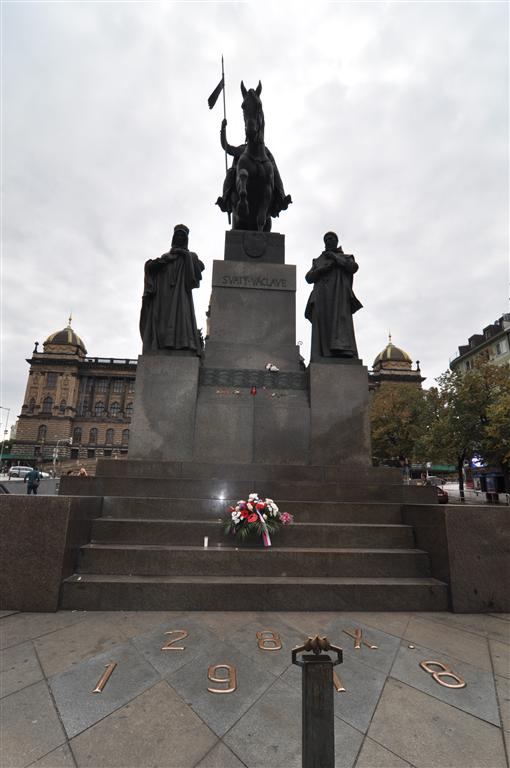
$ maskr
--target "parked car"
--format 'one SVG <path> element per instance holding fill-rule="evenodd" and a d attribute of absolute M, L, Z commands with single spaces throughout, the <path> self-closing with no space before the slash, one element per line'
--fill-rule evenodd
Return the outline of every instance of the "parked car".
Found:
<path fill-rule="evenodd" d="M 444 503 L 444 504 L 448 503 L 449 498 L 448 493 L 444 489 L 437 485 L 436 489 L 438 498 L 438 503 Z"/>
<path fill-rule="evenodd" d="M 440 486 L 444 485 L 444 483 L 443 479 L 437 476 L 432 475 L 428 475 L 427 478 L 427 484 L 430 485 L 436 486 Z"/>
<path fill-rule="evenodd" d="M 23 478 L 34 468 L 30 466 L 26 466 L 18 465 L 16 466 L 12 466 L 9 470 L 8 475 L 9 479 L 16 477 L 19 478 Z"/>

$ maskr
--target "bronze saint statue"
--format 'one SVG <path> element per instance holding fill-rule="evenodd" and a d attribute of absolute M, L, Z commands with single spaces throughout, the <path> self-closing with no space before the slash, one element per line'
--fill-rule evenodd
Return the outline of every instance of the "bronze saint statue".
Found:
<path fill-rule="evenodd" d="M 306 282 L 314 284 L 304 315 L 312 324 L 311 362 L 320 362 L 327 358 L 327 362 L 332 362 L 331 358 L 358 358 L 352 315 L 362 307 L 352 290 L 353 276 L 359 268 L 352 255 L 344 254 L 342 248 L 338 246 L 338 236 L 333 232 L 327 232 L 324 237 L 325 249 L 318 258 L 313 260 L 312 267 L 306 276 Z"/>
<path fill-rule="evenodd" d="M 223 194 L 216 203 L 222 211 L 232 213 L 233 217 L 232 229 L 242 230 L 271 231 L 271 217 L 276 217 L 292 203 L 291 195 L 285 195 L 283 184 L 274 159 L 264 143 L 264 115 L 260 98 L 262 86 L 259 80 L 258 88 L 247 90 L 241 81 L 241 89 L 243 100 L 242 107 L 244 115 L 246 143 L 236 147 L 228 144 L 226 137 L 226 120 L 222 121 L 220 138 L 223 149 L 234 158 L 232 166 L 227 173 L 223 188 Z"/>
<path fill-rule="evenodd" d="M 188 250 L 188 241 L 189 229 L 184 225 L 175 225 L 170 251 L 156 259 L 147 261 L 145 265 L 144 289 L 140 319 L 140 332 L 143 343 L 143 353 L 156 353 L 160 350 L 188 350 L 200 356 L 202 352 L 202 343 L 196 324 L 192 294 L 192 290 L 199 286 L 204 265 L 195 253 Z"/>

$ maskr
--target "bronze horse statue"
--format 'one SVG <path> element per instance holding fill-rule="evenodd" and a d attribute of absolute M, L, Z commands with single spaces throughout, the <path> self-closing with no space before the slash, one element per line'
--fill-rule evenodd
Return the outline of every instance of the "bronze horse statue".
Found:
<path fill-rule="evenodd" d="M 247 89 L 241 81 L 241 90 L 243 97 L 242 107 L 244 116 L 246 142 L 238 147 L 229 145 L 226 139 L 226 120 L 223 120 L 221 130 L 221 143 L 224 150 L 234 158 L 225 180 L 222 195 L 216 202 L 222 211 L 232 213 L 233 219 L 232 228 L 239 230 L 271 231 L 271 217 L 275 217 L 292 202 L 290 195 L 285 195 L 282 181 L 273 157 L 264 142 L 264 115 L 260 98 L 262 87 L 260 80 L 256 89 Z"/>

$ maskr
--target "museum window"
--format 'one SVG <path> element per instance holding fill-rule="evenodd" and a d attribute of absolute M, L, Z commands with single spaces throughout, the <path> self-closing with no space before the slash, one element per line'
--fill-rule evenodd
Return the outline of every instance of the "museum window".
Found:
<path fill-rule="evenodd" d="M 46 386 L 50 388 L 55 388 L 57 384 L 58 378 L 58 374 L 54 372 L 47 372 L 46 381 Z"/>
<path fill-rule="evenodd" d="M 73 431 L 73 443 L 78 444 L 80 444 L 82 439 L 82 429 L 79 427 L 75 427 Z"/>
<path fill-rule="evenodd" d="M 95 408 L 95 415 L 98 416 L 103 416 L 104 414 L 105 409 L 104 404 L 102 401 L 100 401 L 96 403 Z"/>
<path fill-rule="evenodd" d="M 53 400 L 52 398 L 48 396 L 43 401 L 42 412 L 47 414 L 51 414 L 53 405 Z"/>
<path fill-rule="evenodd" d="M 122 433 L 122 444 L 125 445 L 129 442 L 129 429 L 125 429 Z"/>
<path fill-rule="evenodd" d="M 113 392 L 116 393 L 120 393 L 123 391 L 124 383 L 122 379 L 114 379 L 113 384 Z"/>
<path fill-rule="evenodd" d="M 114 438 L 114 430 L 110 428 L 106 432 L 106 444 L 110 445 L 113 444 Z"/>
<path fill-rule="evenodd" d="M 133 413 L 133 402 L 129 402 L 126 407 L 125 414 L 127 417 L 132 417 Z"/>
<path fill-rule="evenodd" d="M 92 444 L 96 444 L 97 442 L 98 432 L 97 428 L 92 428 L 89 433 L 89 443 Z"/>
<path fill-rule="evenodd" d="M 41 454 L 41 447 L 39 446 L 35 446 L 34 449 L 34 456 L 40 456 Z"/>
<path fill-rule="evenodd" d="M 112 450 L 110 449 L 105 449 L 104 452 L 104 456 L 106 457 L 110 457 L 112 454 Z"/>
<path fill-rule="evenodd" d="M 128 382 L 128 393 L 133 393 L 135 389 L 135 379 L 129 379 Z"/>
<path fill-rule="evenodd" d="M 47 434 L 47 426 L 45 425 L 41 425 L 38 430 L 38 435 L 36 440 L 41 441 L 45 439 Z"/>
<path fill-rule="evenodd" d="M 78 459 L 79 457 L 79 449 L 77 448 L 71 448 L 70 454 L 70 458 L 73 459 Z"/>
<path fill-rule="evenodd" d="M 28 412 L 30 413 L 34 413 L 35 405 L 36 402 L 34 398 L 31 398 L 28 405 Z"/>
<path fill-rule="evenodd" d="M 97 379 L 96 382 L 96 391 L 104 393 L 108 391 L 108 379 L 103 378 L 101 379 Z"/>
<path fill-rule="evenodd" d="M 95 458 L 95 449 L 91 448 L 93 449 L 88 448 L 90 449 L 87 449 L 87 458 Z"/>
<path fill-rule="evenodd" d="M 117 402 L 115 402 L 111 404 L 110 409 L 110 416 L 114 417 L 118 417 L 120 414 L 120 404 Z"/>
<path fill-rule="evenodd" d="M 62 416 L 63 415 L 65 414 L 66 406 L 66 402 L 65 400 L 61 400 L 59 408 L 59 412 Z"/>

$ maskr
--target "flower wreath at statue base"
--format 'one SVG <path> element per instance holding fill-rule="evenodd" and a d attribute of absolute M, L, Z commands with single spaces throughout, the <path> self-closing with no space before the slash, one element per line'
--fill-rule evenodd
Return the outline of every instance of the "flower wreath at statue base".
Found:
<path fill-rule="evenodd" d="M 287 512 L 280 512 L 278 506 L 272 499 L 259 497 L 257 493 L 250 493 L 247 501 L 239 500 L 235 507 L 229 506 L 224 528 L 226 534 L 232 535 L 240 541 L 244 541 L 250 537 L 262 538 L 265 547 L 271 547 L 271 536 L 277 533 L 281 526 L 291 524 L 294 516 Z"/>

